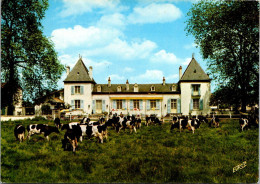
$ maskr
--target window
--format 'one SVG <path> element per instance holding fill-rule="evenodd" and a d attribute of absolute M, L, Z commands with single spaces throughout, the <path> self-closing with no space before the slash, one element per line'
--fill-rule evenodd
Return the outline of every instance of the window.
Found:
<path fill-rule="evenodd" d="M 75 94 L 80 94 L 80 86 L 75 86 Z"/>
<path fill-rule="evenodd" d="M 172 91 L 176 91 L 176 85 L 173 85 L 172 87 Z"/>
<path fill-rule="evenodd" d="M 80 100 L 75 100 L 75 108 L 80 108 Z"/>
<path fill-rule="evenodd" d="M 199 109 L 199 99 L 193 99 L 193 109 Z"/>
<path fill-rule="evenodd" d="M 193 92 L 198 92 L 199 90 L 200 85 L 193 85 Z"/>
<path fill-rule="evenodd" d="M 121 86 L 118 86 L 117 88 L 117 92 L 121 92 Z"/>
<path fill-rule="evenodd" d="M 156 108 L 156 100 L 150 100 L 150 108 Z"/>
<path fill-rule="evenodd" d="M 134 88 L 134 92 L 138 92 L 138 84 L 135 83 Z"/>
<path fill-rule="evenodd" d="M 151 91 L 155 91 L 155 86 L 151 86 Z"/>
<path fill-rule="evenodd" d="M 101 86 L 97 86 L 97 92 L 101 92 Z"/>
<path fill-rule="evenodd" d="M 171 99 L 171 109 L 177 109 L 177 99 Z"/>
<path fill-rule="evenodd" d="M 117 109 L 122 109 L 122 100 L 118 100 L 116 101 L 117 103 Z"/>
<path fill-rule="evenodd" d="M 133 100 L 134 108 L 139 109 L 139 100 Z"/>

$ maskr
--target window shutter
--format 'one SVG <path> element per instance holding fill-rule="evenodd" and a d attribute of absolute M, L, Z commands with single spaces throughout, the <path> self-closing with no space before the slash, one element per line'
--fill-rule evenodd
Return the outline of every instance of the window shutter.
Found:
<path fill-rule="evenodd" d="M 150 110 L 150 100 L 145 101 L 147 102 L 147 110 Z"/>
<path fill-rule="evenodd" d="M 193 85 L 191 85 L 191 94 L 193 97 Z"/>
<path fill-rule="evenodd" d="M 130 110 L 133 110 L 133 100 L 130 100 Z"/>
<path fill-rule="evenodd" d="M 199 109 L 202 110 L 203 110 L 203 99 L 200 99 L 199 103 L 200 102 L 199 106 L 200 104 Z"/>
<path fill-rule="evenodd" d="M 193 99 L 191 99 L 190 104 L 190 110 L 193 110 Z"/>
<path fill-rule="evenodd" d="M 167 102 L 167 113 L 170 113 L 171 111 L 171 102 L 170 104 L 171 100 L 172 99 L 168 99 Z"/>
<path fill-rule="evenodd" d="M 82 100 L 80 100 L 80 108 L 84 110 L 84 101 Z"/>
<path fill-rule="evenodd" d="M 80 94 L 84 94 L 84 86 L 80 86 Z"/>
<path fill-rule="evenodd" d="M 177 113 L 181 113 L 181 99 L 177 99 Z"/>
<path fill-rule="evenodd" d="M 102 100 L 102 112 L 103 112 L 107 111 L 105 109 L 105 100 Z"/>
<path fill-rule="evenodd" d="M 125 109 L 126 107 L 126 100 L 122 100 L 122 108 Z"/>
<path fill-rule="evenodd" d="M 94 115 L 96 113 L 95 100 L 92 100 L 92 108 Z"/>
<path fill-rule="evenodd" d="M 143 101 L 141 100 L 139 100 L 139 109 L 142 110 L 143 110 Z"/>
<path fill-rule="evenodd" d="M 116 100 L 113 100 L 113 109 L 116 109 Z"/>
<path fill-rule="evenodd" d="M 160 109 L 160 100 L 156 100 L 156 108 L 157 110 Z"/>
<path fill-rule="evenodd" d="M 198 91 L 199 96 L 200 94 L 200 86 L 199 84 Z"/>
<path fill-rule="evenodd" d="M 71 100 L 71 105 L 72 109 L 75 109 L 74 100 Z"/>
<path fill-rule="evenodd" d="M 74 86 L 71 86 L 71 95 L 74 95 L 74 90 L 75 92 L 74 87 Z"/>

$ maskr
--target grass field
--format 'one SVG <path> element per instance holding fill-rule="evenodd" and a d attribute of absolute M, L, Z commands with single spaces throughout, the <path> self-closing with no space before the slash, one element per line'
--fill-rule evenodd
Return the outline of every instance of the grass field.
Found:
<path fill-rule="evenodd" d="M 259 139 L 258 141 L 259 133 L 258 129 L 251 129 L 240 133 L 237 120 L 226 120 L 221 122 L 221 127 L 216 129 L 207 127 L 204 123 L 194 134 L 187 130 L 181 133 L 176 130 L 170 133 L 170 124 L 164 124 L 161 126 L 151 126 L 147 127 L 143 126 L 136 134 L 129 134 L 129 130 L 123 131 L 118 134 L 113 130 L 109 128 L 109 140 L 104 142 L 104 144 L 97 143 L 96 139 L 86 140 L 79 144 L 79 149 L 75 155 L 70 151 L 64 151 L 61 147 L 61 140 L 65 132 L 50 135 L 50 142 L 47 142 L 42 135 L 35 135 L 31 137 L 31 140 L 20 143 L 15 141 L 13 130 L 16 124 L 22 124 L 26 127 L 29 123 L 48 123 L 48 121 L 39 121 L 26 120 L 22 121 L 17 121 L 1 122 L 1 182 L 22 182 L 67 183 L 90 182 L 98 183 L 107 182 L 126 182 L 137 183 L 144 182 L 148 183 L 155 182 L 163 183 L 167 182 L 190 183 L 200 182 L 207 183 L 257 183 L 259 178 L 258 171 L 259 155 L 258 151 Z M 233 173 L 233 168 L 246 160 L 248 166 Z M 53 126 L 53 121 L 48 124 Z"/>

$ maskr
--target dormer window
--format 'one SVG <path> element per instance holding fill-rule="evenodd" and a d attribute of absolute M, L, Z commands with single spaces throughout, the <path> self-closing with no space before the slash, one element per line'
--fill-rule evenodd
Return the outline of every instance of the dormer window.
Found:
<path fill-rule="evenodd" d="M 151 91 L 155 91 L 155 86 L 151 86 Z"/>
<path fill-rule="evenodd" d="M 121 92 L 121 86 L 118 86 L 117 88 L 117 92 Z"/>
<path fill-rule="evenodd" d="M 138 85 L 139 84 L 135 83 L 134 88 L 134 92 L 138 92 Z"/>
<path fill-rule="evenodd" d="M 101 86 L 99 86 L 101 85 L 97 86 L 97 92 L 101 92 Z"/>
<path fill-rule="evenodd" d="M 176 91 L 176 85 L 172 85 L 172 91 Z"/>

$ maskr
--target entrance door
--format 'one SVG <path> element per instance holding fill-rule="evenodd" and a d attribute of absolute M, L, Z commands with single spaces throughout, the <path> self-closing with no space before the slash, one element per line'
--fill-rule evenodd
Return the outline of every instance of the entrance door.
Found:
<path fill-rule="evenodd" d="M 102 100 L 96 100 L 96 113 L 102 113 Z"/>

